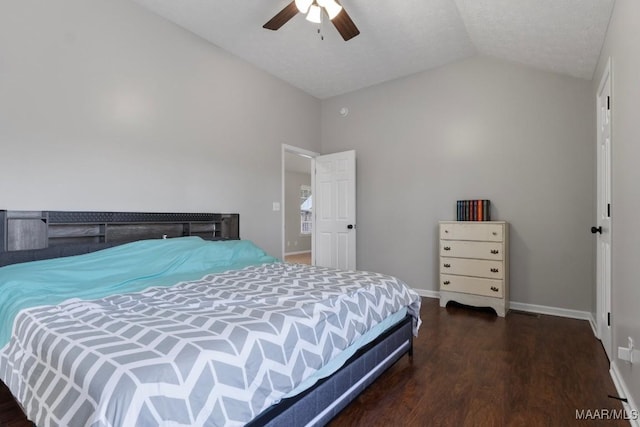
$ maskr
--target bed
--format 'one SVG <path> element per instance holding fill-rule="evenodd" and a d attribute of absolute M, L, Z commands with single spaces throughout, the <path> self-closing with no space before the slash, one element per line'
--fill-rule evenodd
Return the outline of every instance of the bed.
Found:
<path fill-rule="evenodd" d="M 396 278 L 375 273 L 348 271 L 282 263 L 248 241 L 240 240 L 238 214 L 183 214 L 28 212 L 0 211 L 0 359 L 0 376 L 28 416 L 37 426 L 64 425 L 255 425 L 324 425 L 395 361 L 412 351 L 412 338 L 419 328 L 420 297 Z"/>

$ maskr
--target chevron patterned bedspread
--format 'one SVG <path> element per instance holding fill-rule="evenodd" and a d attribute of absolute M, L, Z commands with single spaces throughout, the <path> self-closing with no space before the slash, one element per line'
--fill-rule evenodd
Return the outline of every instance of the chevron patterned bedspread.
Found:
<path fill-rule="evenodd" d="M 353 272 L 290 264 L 273 263 L 204 276 L 201 280 L 180 283 L 171 287 L 153 287 L 137 293 L 115 295 L 91 301 L 71 300 L 55 306 L 43 306 L 22 310 L 16 319 L 13 336 L 0 355 L 0 376 L 22 404 L 29 418 L 39 426 L 218 426 L 243 425 L 274 403 L 382 319 L 406 306 L 414 319 L 414 334 L 419 326 L 420 297 L 396 278 L 375 273 Z"/>

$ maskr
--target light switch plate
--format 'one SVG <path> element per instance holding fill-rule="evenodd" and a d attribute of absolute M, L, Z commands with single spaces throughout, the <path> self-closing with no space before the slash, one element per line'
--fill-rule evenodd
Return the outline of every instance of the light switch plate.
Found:
<path fill-rule="evenodd" d="M 280 211 L 280 202 L 273 202 L 273 211 Z"/>

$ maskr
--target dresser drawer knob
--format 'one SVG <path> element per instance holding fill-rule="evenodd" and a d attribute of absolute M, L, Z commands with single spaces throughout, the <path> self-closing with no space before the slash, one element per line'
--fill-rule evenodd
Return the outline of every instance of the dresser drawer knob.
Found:
<path fill-rule="evenodd" d="M 445 246 L 443 249 L 446 251 L 449 251 L 451 248 L 449 246 Z"/>
<path fill-rule="evenodd" d="M 493 233 L 492 231 L 492 235 L 496 236 L 497 234 L 498 233 L 494 231 Z"/>
<path fill-rule="evenodd" d="M 449 285 L 450 283 L 451 282 L 447 280 L 443 282 L 443 285 Z"/>
<path fill-rule="evenodd" d="M 492 249 L 490 252 L 492 253 L 490 254 L 498 254 L 499 252 L 500 251 L 496 249 Z"/>
<path fill-rule="evenodd" d="M 499 290 L 499 288 L 494 286 L 491 286 L 491 291 L 498 292 Z"/>
<path fill-rule="evenodd" d="M 444 266 L 442 267 L 449 268 L 452 266 L 450 264 L 446 263 L 442 265 Z"/>
<path fill-rule="evenodd" d="M 489 270 L 493 273 L 498 273 L 499 271 L 499 269 L 497 268 L 492 268 Z"/>

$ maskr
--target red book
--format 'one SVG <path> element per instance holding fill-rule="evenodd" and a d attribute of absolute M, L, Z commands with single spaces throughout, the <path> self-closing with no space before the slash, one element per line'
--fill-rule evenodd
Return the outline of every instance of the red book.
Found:
<path fill-rule="evenodd" d="M 478 200 L 476 201 L 478 208 L 478 221 L 484 221 L 483 214 L 483 205 L 482 200 Z"/>

